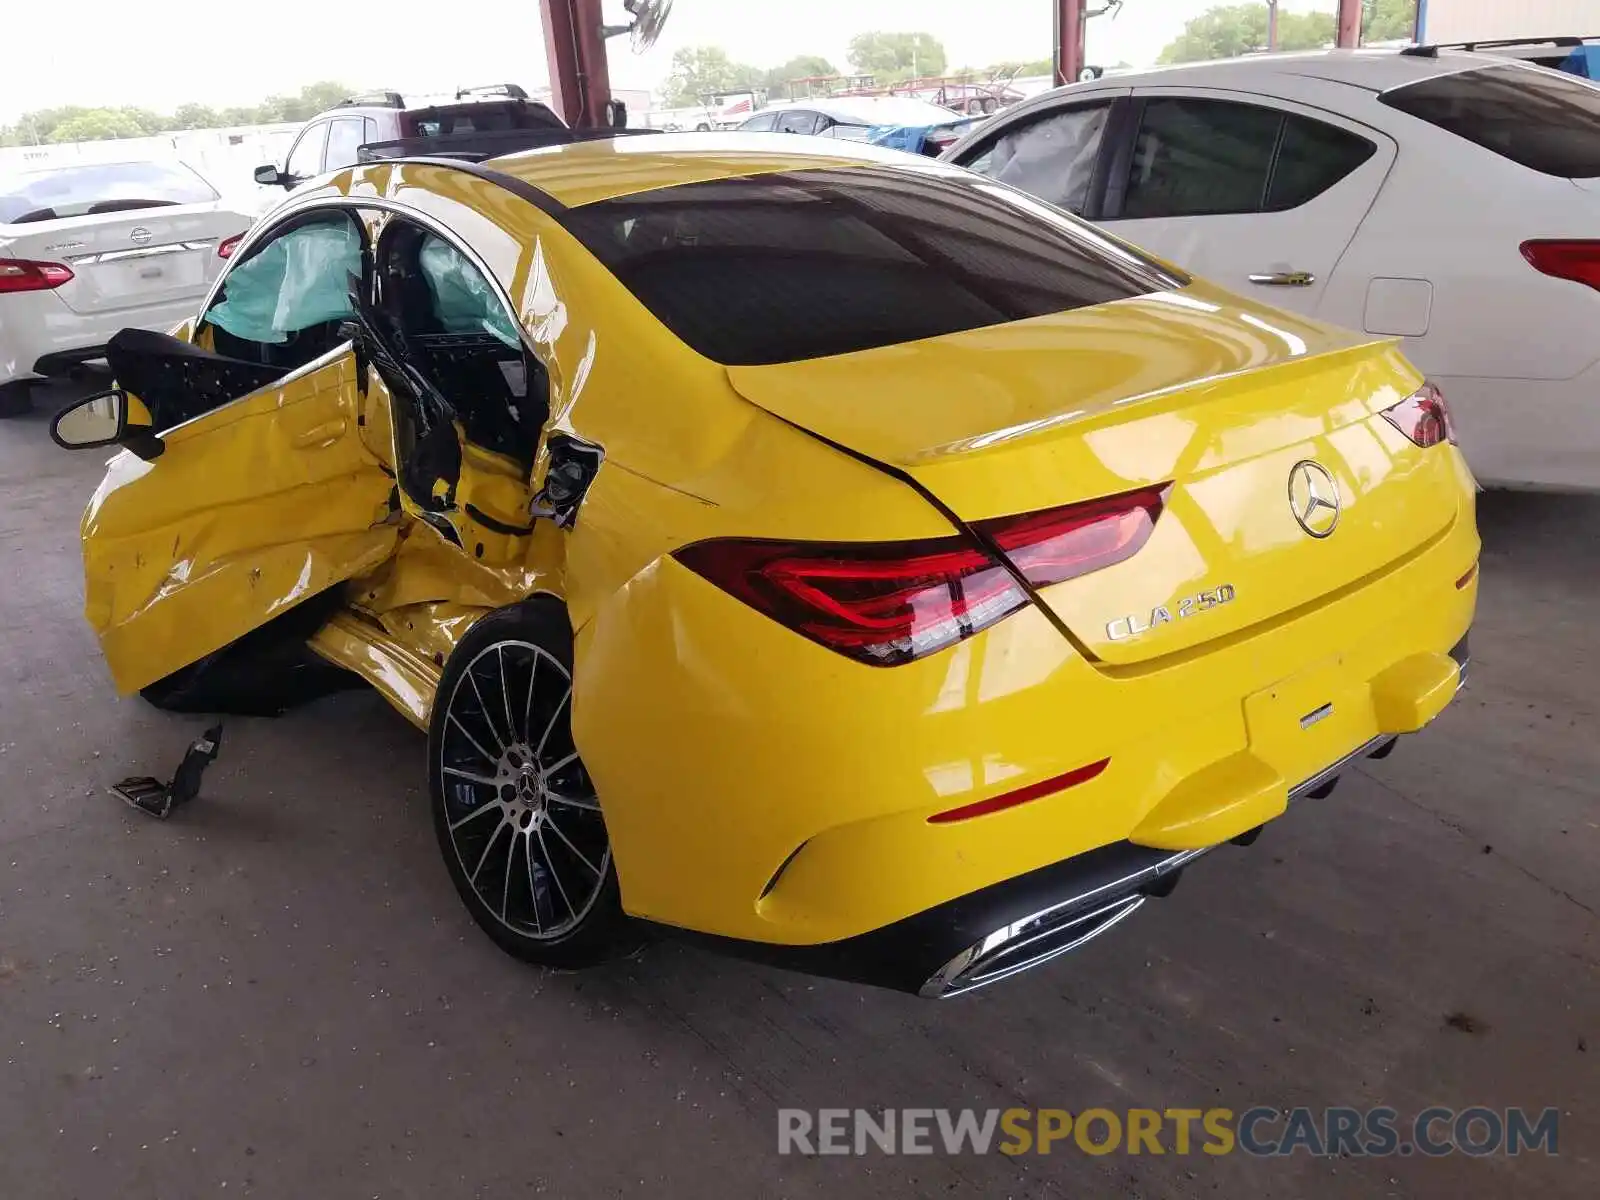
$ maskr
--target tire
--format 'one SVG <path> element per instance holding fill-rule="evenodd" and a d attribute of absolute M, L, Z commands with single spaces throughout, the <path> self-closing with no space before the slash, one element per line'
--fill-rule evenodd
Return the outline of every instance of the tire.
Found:
<path fill-rule="evenodd" d="M 9 418 L 25 415 L 33 411 L 32 394 L 33 380 L 15 380 L 0 385 L 0 418 Z"/>
<path fill-rule="evenodd" d="M 503 951 L 526 962 L 560 968 L 587 967 L 632 951 L 640 942 L 636 924 L 625 915 L 604 821 L 592 784 L 573 744 L 570 724 L 572 635 L 564 606 L 542 596 L 481 618 L 465 635 L 446 664 L 433 707 L 428 741 L 430 794 L 437 839 L 452 881 L 475 921 Z"/>

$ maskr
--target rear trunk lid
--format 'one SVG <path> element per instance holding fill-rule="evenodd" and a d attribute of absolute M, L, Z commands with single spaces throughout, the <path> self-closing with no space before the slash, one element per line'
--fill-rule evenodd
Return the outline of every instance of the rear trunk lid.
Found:
<path fill-rule="evenodd" d="M 1023 514 L 1161 484 L 1170 484 L 1163 511 L 1145 547 L 1123 562 L 1044 589 L 1040 597 L 1088 653 L 1110 664 L 1131 664 L 1174 653 L 1293 612 L 1383 571 L 1440 537 L 1456 519 L 1460 483 L 1447 450 L 1419 450 L 1379 415 L 1423 382 L 1394 345 L 1244 302 L 1227 292 L 1198 286 L 853 354 L 779 365 L 727 368 L 734 389 L 772 414 L 909 475 L 966 522 Z M 1294 511 L 1305 506 L 1306 462 L 1318 465 L 1337 489 L 1338 524 L 1331 536 L 1308 534 Z"/>
<path fill-rule="evenodd" d="M 186 205 L 168 205 L 0 226 L 0 252 L 13 258 L 62 263 L 71 269 L 75 277 L 54 292 L 69 309 L 80 314 L 97 314 L 201 298 L 224 262 L 217 255 L 219 241 L 245 231 L 249 222 L 238 214 L 218 210 L 214 202 Z"/>

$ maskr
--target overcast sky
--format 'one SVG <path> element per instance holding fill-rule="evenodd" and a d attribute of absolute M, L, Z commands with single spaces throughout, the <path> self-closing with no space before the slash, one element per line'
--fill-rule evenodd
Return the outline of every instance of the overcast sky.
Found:
<path fill-rule="evenodd" d="M 219 106 L 254 103 L 273 92 L 287 93 L 319 78 L 417 92 L 443 90 L 460 84 L 511 81 L 540 86 L 547 78 L 538 0 L 453 0 L 423 4 L 342 4 L 332 0 L 251 0 L 176 7 L 144 0 L 81 0 L 68 4 L 8 1 L 3 22 L 7 55 L 0 77 L 0 121 L 12 121 L 21 111 L 63 104 L 133 104 L 167 111 L 188 100 Z M 849 38 L 866 30 L 925 30 L 945 43 L 952 65 L 1044 57 L 1049 53 L 1051 0 L 678 0 L 659 44 L 645 56 L 632 55 L 624 38 L 612 43 L 612 79 L 616 87 L 652 88 L 665 78 L 674 48 L 717 43 L 738 59 L 769 67 L 800 53 L 819 53 L 843 68 Z M 1148 62 L 1195 16 L 1220 0 L 1128 0 L 1120 17 L 1090 22 L 1089 57 L 1091 62 Z M 1332 9 L 1335 0 L 1285 0 L 1286 7 Z M 607 0 L 608 17 L 622 20 L 621 0 Z"/>

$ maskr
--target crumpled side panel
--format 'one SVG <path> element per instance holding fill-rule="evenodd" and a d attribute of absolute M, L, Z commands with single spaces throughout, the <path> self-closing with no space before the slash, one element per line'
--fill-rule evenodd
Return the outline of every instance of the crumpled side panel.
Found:
<path fill-rule="evenodd" d="M 447 333 L 487 332 L 510 347 L 520 347 L 520 339 L 512 321 L 490 286 L 477 270 L 453 248 L 441 239 L 428 237 L 419 255 L 419 265 L 433 295 L 435 313 Z"/>
<path fill-rule="evenodd" d="M 349 276 L 361 274 L 361 243 L 356 226 L 342 218 L 336 222 L 310 224 L 297 228 L 267 244 L 262 251 L 237 267 L 227 276 L 225 299 L 209 311 L 206 320 L 239 338 L 270 344 L 283 344 L 289 335 L 312 326 L 353 315 L 348 296 Z"/>

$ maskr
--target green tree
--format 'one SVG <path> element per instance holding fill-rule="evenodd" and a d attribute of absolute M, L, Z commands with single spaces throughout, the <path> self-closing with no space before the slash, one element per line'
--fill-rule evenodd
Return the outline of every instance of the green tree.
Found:
<path fill-rule="evenodd" d="M 146 133 L 125 109 L 94 109 L 82 111 L 55 125 L 45 139 L 52 143 L 67 143 L 143 137 Z"/>
<path fill-rule="evenodd" d="M 219 113 L 208 106 L 196 103 L 189 103 L 177 107 L 172 118 L 172 128 L 182 130 L 206 129 L 221 127 L 224 123 Z"/>
<path fill-rule="evenodd" d="M 1187 23 L 1182 34 L 1160 52 L 1159 61 L 1163 63 L 1180 63 L 1232 57 L 1252 51 L 1265 50 L 1268 44 L 1269 11 L 1265 3 L 1237 3 L 1214 7 Z M 1331 12 L 1301 13 L 1279 10 L 1279 48 L 1283 50 L 1312 49 L 1331 44 L 1335 35 L 1335 19 Z"/>
<path fill-rule="evenodd" d="M 943 75 L 947 66 L 947 57 L 943 45 L 931 35 L 923 32 L 874 32 L 857 34 L 849 43 L 848 56 L 850 64 L 859 72 L 872 74 L 881 82 L 914 76 Z"/>
<path fill-rule="evenodd" d="M 1407 40 L 1414 38 L 1417 12 L 1417 0 L 1367 0 L 1363 26 L 1363 40 L 1371 42 Z"/>
<path fill-rule="evenodd" d="M 733 61 L 722 48 L 713 46 L 683 47 L 674 52 L 671 69 L 664 90 L 668 105 L 677 107 L 697 105 L 708 94 L 753 90 L 761 85 L 765 73 L 758 68 Z"/>
<path fill-rule="evenodd" d="M 270 123 L 279 119 L 276 115 L 268 115 L 261 106 L 234 106 L 223 109 L 218 115 L 219 127 L 245 126 Z"/>
<path fill-rule="evenodd" d="M 766 71 L 763 82 L 770 92 L 782 90 L 790 81 L 809 78 L 835 76 L 840 72 L 827 58 L 815 55 L 800 55 L 779 66 Z"/>
<path fill-rule="evenodd" d="M 120 111 L 130 119 L 141 131 L 143 135 L 149 136 L 164 132 L 172 128 L 172 118 L 147 109 L 132 107 L 123 107 Z"/>

